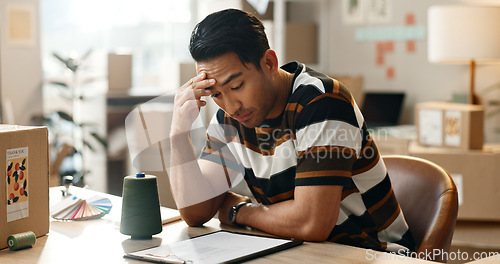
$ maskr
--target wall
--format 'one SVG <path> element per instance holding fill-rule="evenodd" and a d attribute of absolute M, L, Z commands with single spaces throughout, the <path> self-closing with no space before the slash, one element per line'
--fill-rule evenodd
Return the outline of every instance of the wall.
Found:
<path fill-rule="evenodd" d="M 415 51 L 411 53 L 406 52 L 406 41 L 394 41 L 394 51 L 386 54 L 384 65 L 376 65 L 376 45 L 374 41 L 356 41 L 355 33 L 358 28 L 369 28 L 395 26 L 404 26 L 406 13 L 413 13 L 415 25 L 427 27 L 427 10 L 431 5 L 461 3 L 465 1 L 451 0 L 392 0 L 392 21 L 388 23 L 372 24 L 365 22 L 355 25 L 349 25 L 343 24 L 342 15 L 342 1 L 331 1 L 330 31 L 330 58 L 328 72 L 340 75 L 362 75 L 364 79 L 364 90 L 369 91 L 406 91 L 405 107 L 401 119 L 401 123 L 413 123 L 413 110 L 415 103 L 433 100 L 451 100 L 454 93 L 467 93 L 469 82 L 469 69 L 467 65 L 439 65 L 429 63 L 427 59 L 427 38 L 420 39 L 415 42 Z M 500 65 L 477 65 L 476 70 L 476 92 L 481 95 L 481 90 L 489 86 L 500 82 Z M 491 130 L 498 125 L 499 114 L 494 119 L 486 122 L 487 141 L 500 141 L 497 134 L 491 134 Z M 386 76 L 387 66 L 393 66 L 395 70 L 394 78 L 389 80 Z M 488 1 L 496 4 L 500 1 Z"/>
<path fill-rule="evenodd" d="M 21 125 L 29 125 L 31 116 L 42 112 L 42 91 L 41 87 L 42 75 L 40 56 L 39 27 L 39 0 L 0 0 L 0 90 L 1 94 L 3 115 L 2 122 L 4 123 L 9 122 Z M 34 28 L 32 45 L 25 46 L 21 45 L 12 45 L 8 43 L 6 23 L 7 19 L 7 7 L 14 5 L 32 6 Z M 5 108 L 9 105 L 13 107 L 10 110 Z"/>

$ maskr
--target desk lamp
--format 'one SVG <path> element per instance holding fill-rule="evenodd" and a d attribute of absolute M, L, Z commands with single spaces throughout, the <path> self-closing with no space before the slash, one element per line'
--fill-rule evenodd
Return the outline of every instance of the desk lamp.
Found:
<path fill-rule="evenodd" d="M 468 101 L 470 105 L 479 103 L 475 98 L 474 88 L 475 76 L 475 67 L 476 63 L 481 64 L 485 63 L 500 62 L 500 29 L 498 26 L 500 22 L 500 6 L 458 5 L 438 5 L 436 6 L 431 6 L 428 11 L 428 57 L 429 61 L 434 63 L 461 64 L 469 64 L 470 70 L 470 84 Z"/>

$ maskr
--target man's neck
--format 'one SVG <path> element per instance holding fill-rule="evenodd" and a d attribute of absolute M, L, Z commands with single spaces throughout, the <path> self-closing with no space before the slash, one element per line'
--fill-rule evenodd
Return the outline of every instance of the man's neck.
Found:
<path fill-rule="evenodd" d="M 277 99 L 276 101 L 276 105 L 279 106 L 280 111 L 276 114 L 278 115 L 271 118 L 273 118 L 277 117 L 283 111 L 286 106 L 288 99 L 289 94 L 292 88 L 293 79 L 294 75 L 280 68 L 278 71 L 275 85 L 278 89 Z"/>

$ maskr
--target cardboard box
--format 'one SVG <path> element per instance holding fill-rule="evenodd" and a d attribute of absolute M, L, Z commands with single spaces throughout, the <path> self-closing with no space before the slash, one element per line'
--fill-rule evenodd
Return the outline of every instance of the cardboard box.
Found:
<path fill-rule="evenodd" d="M 307 64 L 314 64 L 318 63 L 318 26 L 314 23 L 288 22 L 286 23 L 285 42 L 285 62 L 298 61 Z"/>
<path fill-rule="evenodd" d="M 375 143 L 381 155 L 409 155 L 408 148 L 410 141 L 409 139 L 395 137 L 390 135 L 385 135 L 379 134 L 381 135 L 372 135 L 375 141 Z"/>
<path fill-rule="evenodd" d="M 486 144 L 484 150 L 466 150 L 420 146 L 415 143 L 410 143 L 409 149 L 410 155 L 423 158 L 431 161 L 441 166 L 448 171 L 453 178 L 458 188 L 459 200 L 460 205 L 457 219 L 466 220 L 500 221 L 500 186 L 500 177 L 497 176 L 500 169 L 500 149 L 496 147 L 489 148 Z"/>
<path fill-rule="evenodd" d="M 127 90 L 132 88 L 132 54 L 124 54 L 108 53 L 108 88 L 110 91 L 119 90 Z"/>
<path fill-rule="evenodd" d="M 477 105 L 463 104 L 443 102 L 427 102 L 417 104 L 415 114 L 416 112 L 417 137 L 418 143 L 425 146 L 448 147 L 466 149 L 482 149 L 484 140 L 484 110 L 483 106 Z"/>
<path fill-rule="evenodd" d="M 349 89 L 355 100 L 358 106 L 361 107 L 363 104 L 364 98 L 363 77 L 361 76 L 353 76 L 337 75 L 331 74 L 329 76 L 337 80 L 343 84 Z"/>
<path fill-rule="evenodd" d="M 196 68 L 196 64 L 193 62 L 182 62 L 180 63 L 179 64 L 179 87 L 183 85 L 191 79 L 197 75 Z"/>
<path fill-rule="evenodd" d="M 29 231 L 33 231 L 37 237 L 47 234 L 49 230 L 49 194 L 48 183 L 49 179 L 48 174 L 48 131 L 46 127 L 32 127 L 9 125 L 0 125 L 0 165 L 5 169 L 3 179 L 0 183 L 0 195 L 2 202 L 0 204 L 0 249 L 7 247 L 7 239 L 9 235 Z"/>
<path fill-rule="evenodd" d="M 284 39 L 284 52 L 284 57 L 280 63 L 283 64 L 293 61 L 298 61 L 307 64 L 316 64 L 319 62 L 318 51 L 318 25 L 312 22 L 287 22 L 285 26 Z M 274 21 L 268 20 L 262 20 L 271 49 L 279 49 L 275 45 L 275 32 Z"/>

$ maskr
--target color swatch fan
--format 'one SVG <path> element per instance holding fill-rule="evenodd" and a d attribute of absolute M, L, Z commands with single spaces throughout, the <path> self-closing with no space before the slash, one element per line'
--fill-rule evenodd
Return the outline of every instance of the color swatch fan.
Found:
<path fill-rule="evenodd" d="M 108 198 L 104 198 L 99 196 L 95 196 L 85 199 L 80 198 L 75 196 L 70 197 L 66 198 L 54 206 L 53 206 L 51 211 L 51 215 L 54 219 L 63 220 L 83 220 L 99 218 L 105 215 L 111 210 L 112 206 L 111 202 Z"/>

